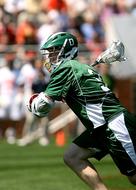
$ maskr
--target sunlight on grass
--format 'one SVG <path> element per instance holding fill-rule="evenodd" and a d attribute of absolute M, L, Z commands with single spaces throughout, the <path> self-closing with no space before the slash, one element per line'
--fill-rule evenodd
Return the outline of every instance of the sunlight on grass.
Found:
<path fill-rule="evenodd" d="M 0 189 L 3 190 L 62 190 L 72 190 L 70 189 L 79 190 L 89 190 L 89 189 L 63 162 L 63 154 L 65 147 L 61 148 L 57 147 L 53 144 L 51 144 L 46 147 L 41 147 L 39 144 L 35 143 L 26 147 L 18 147 L 15 145 L 9 145 L 4 142 L 1 142 L 0 151 L 1 151 L 0 158 Z M 93 160 L 93 162 L 100 173 L 105 183 L 106 183 L 110 190 L 134 190 L 134 186 L 131 185 L 126 178 L 120 174 L 118 170 L 113 163 L 110 157 L 106 157 L 100 162 Z"/>

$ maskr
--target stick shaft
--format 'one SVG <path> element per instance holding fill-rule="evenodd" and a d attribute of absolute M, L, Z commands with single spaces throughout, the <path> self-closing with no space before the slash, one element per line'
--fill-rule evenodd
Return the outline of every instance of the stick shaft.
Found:
<path fill-rule="evenodd" d="M 93 67 L 99 64 L 100 62 L 99 63 L 96 59 L 95 62 L 90 66 L 94 66 Z"/>

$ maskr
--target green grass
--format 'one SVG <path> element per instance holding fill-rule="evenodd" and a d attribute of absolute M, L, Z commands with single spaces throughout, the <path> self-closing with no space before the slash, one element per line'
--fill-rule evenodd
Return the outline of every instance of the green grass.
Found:
<path fill-rule="evenodd" d="M 46 147 L 42 147 L 37 143 L 35 143 L 26 147 L 19 147 L 15 145 L 9 145 L 5 142 L 1 141 L 0 148 L 0 190 L 73 190 L 89 190 L 88 186 L 85 185 L 63 162 L 63 152 L 66 147 L 60 148 L 61 147 L 56 147 L 53 143 Z M 109 188 L 111 190 L 132 190 L 136 189 L 128 182 L 127 178 L 121 175 L 109 157 L 105 157 L 102 162 L 93 161 L 97 169 L 102 176 L 105 183 Z"/>

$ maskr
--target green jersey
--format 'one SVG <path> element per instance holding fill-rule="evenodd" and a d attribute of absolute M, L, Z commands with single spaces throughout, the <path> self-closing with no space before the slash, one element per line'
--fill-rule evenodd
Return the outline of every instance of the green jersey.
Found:
<path fill-rule="evenodd" d="M 46 89 L 45 93 L 49 96 L 54 100 L 61 101 L 65 101 L 68 105 L 78 117 L 87 129 L 92 129 L 92 125 L 95 128 L 105 124 L 111 118 L 116 114 L 123 111 L 125 109 L 114 95 L 110 90 L 104 83 L 102 78 L 98 72 L 91 66 L 86 65 L 79 62 L 75 60 L 71 60 L 63 63 L 55 69 L 51 75 L 51 78 L 49 84 Z"/>

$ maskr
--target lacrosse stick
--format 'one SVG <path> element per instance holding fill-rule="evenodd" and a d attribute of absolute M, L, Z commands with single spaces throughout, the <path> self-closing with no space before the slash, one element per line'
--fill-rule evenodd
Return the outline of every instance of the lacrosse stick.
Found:
<path fill-rule="evenodd" d="M 119 61 L 119 62 L 127 60 L 126 59 L 126 57 L 124 57 L 125 48 L 123 44 L 123 43 L 118 40 L 119 41 L 114 41 L 109 48 L 100 54 L 92 65 L 93 66 L 100 64 L 100 63 L 111 64 L 114 62 Z"/>

